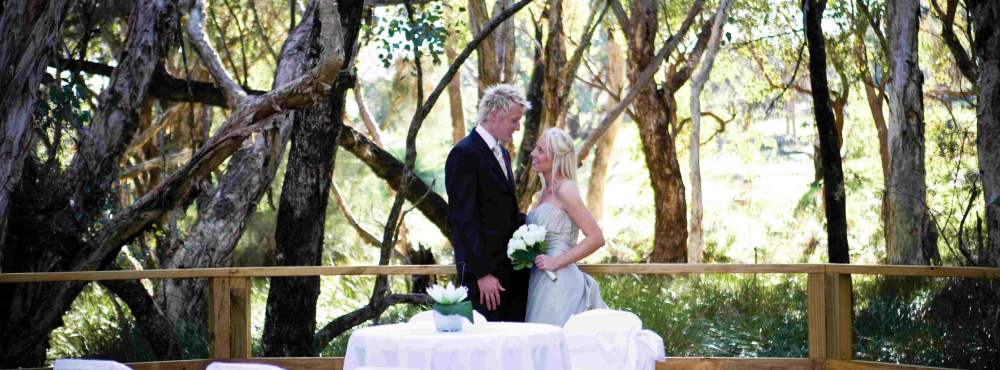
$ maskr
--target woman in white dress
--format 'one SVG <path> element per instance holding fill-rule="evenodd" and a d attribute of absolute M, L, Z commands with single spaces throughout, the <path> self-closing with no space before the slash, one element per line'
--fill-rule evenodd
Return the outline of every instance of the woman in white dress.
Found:
<path fill-rule="evenodd" d="M 533 171 L 542 175 L 544 187 L 537 204 L 527 215 L 527 223 L 545 226 L 547 231 L 546 240 L 549 248 L 546 254 L 537 257 L 529 282 L 526 321 L 563 326 L 572 315 L 592 309 L 607 307 L 601 298 L 597 281 L 577 268 L 576 262 L 588 256 L 605 244 L 601 229 L 583 202 L 576 181 L 577 158 L 571 137 L 562 129 L 550 128 L 539 138 L 531 154 Z M 558 279 L 553 280 L 540 270 L 554 271 Z M 585 237 L 578 241 L 578 231 L 582 231 Z"/>

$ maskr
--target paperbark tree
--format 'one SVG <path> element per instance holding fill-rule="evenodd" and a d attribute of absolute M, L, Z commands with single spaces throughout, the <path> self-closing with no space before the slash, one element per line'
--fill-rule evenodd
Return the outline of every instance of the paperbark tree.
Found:
<path fill-rule="evenodd" d="M 137 123 L 138 108 L 144 98 L 155 66 L 173 43 L 177 20 L 176 4 L 172 1 L 159 2 L 147 1 L 135 5 L 125 47 L 131 52 L 122 55 L 106 90 L 100 96 L 100 107 L 91 124 L 82 132 L 76 153 L 64 176 L 42 174 L 30 163 L 25 170 L 24 177 L 32 185 L 11 189 L 8 183 L 4 191 L 14 191 L 8 205 L 9 214 L 17 213 L 19 217 L 8 220 L 8 232 L 2 246 L 4 272 L 49 271 L 97 268 L 111 261 L 105 254 L 94 254 L 86 229 L 101 217 L 102 205 L 108 199 L 109 189 L 117 174 L 117 159 L 124 150 Z M 6 297 L 0 304 L 0 332 L 19 334 L 0 337 L 0 367 L 40 366 L 44 361 L 50 331 L 62 324 L 62 315 L 82 289 L 83 282 L 50 284 L 0 284 L 0 296 Z M 4 99 L 5 126 L 4 131 L 15 133 L 4 138 L 5 151 L 8 141 L 18 147 L 26 145 L 15 131 L 21 124 L 28 125 L 34 106 L 28 98 L 16 96 L 17 90 L 30 91 L 37 88 L 40 77 L 31 73 L 48 64 L 43 57 L 53 51 L 36 49 L 53 47 L 45 41 L 56 37 L 66 4 L 54 1 L 48 9 L 30 8 L 31 12 L 21 12 L 28 3 L 7 3 L 11 12 L 3 12 L 4 53 L 12 53 L 2 64 L 28 62 L 31 66 L 17 66 L 11 80 L 15 87 Z M 21 32 L 31 20 L 39 21 L 28 37 L 29 45 L 11 38 L 11 32 Z M 5 168 L 20 166 L 16 158 L 4 158 Z M 17 107 L 28 111 L 13 116 Z M 44 9 L 44 13 L 31 14 Z"/>
<path fill-rule="evenodd" d="M 335 82 L 325 101 L 297 113 L 292 131 L 292 143 L 283 185 L 276 226 L 277 264 L 285 266 L 321 266 L 326 211 L 336 155 L 337 137 L 343 124 L 344 108 L 347 94 L 355 77 L 342 74 Z M 316 309 L 320 288 L 320 277 L 275 277 L 270 281 L 262 342 L 263 355 L 271 357 L 304 357 L 317 356 L 320 349 L 315 346 Z M 363 1 L 341 1 L 337 3 L 341 9 L 341 23 L 344 29 L 342 44 L 346 46 L 345 66 L 353 66 L 355 51 L 359 46 L 357 40 L 362 21 Z M 325 51 L 316 45 L 311 49 L 312 63 Z"/>
<path fill-rule="evenodd" d="M 3 13 L 0 17 L 0 86 L 6 86 L 0 94 L 0 118 L 4 124 L 0 132 L 0 247 L 4 244 L 11 205 L 11 194 L 13 189 L 19 186 L 20 174 L 32 140 L 31 122 L 36 105 L 38 91 L 46 67 L 55 56 L 69 2 L 65 0 L 38 2 L 23 0 L 10 0 L 5 3 Z M 3 248 L 0 248 L 0 272 L 3 272 Z"/>
<path fill-rule="evenodd" d="M 927 264 L 937 257 L 936 232 L 926 202 L 926 192 L 924 150 L 924 113 L 922 85 L 923 75 L 919 68 L 917 38 L 920 8 L 918 2 L 891 0 L 887 3 L 889 52 L 892 78 L 889 100 L 890 116 L 887 135 L 889 150 L 889 180 L 886 185 L 886 215 L 887 219 L 886 246 L 888 262 L 894 264 Z"/>
<path fill-rule="evenodd" d="M 986 245 L 979 253 L 979 264 L 990 266 L 1000 266 L 1000 31 L 997 26 L 1000 21 L 1000 2 L 985 0 L 969 0 L 967 5 L 971 12 L 975 39 L 973 43 L 973 52 L 978 68 L 977 84 L 980 91 L 977 107 L 977 146 L 985 203 L 987 231 Z"/>

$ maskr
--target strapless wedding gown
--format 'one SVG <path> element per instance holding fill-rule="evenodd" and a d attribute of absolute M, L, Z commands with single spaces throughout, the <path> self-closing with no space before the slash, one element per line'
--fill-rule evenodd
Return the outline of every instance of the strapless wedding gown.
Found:
<path fill-rule="evenodd" d="M 559 278 L 554 281 L 542 271 L 536 268 L 532 270 L 529 283 L 526 317 L 526 322 L 542 323 L 563 326 L 572 315 L 589 310 L 608 307 L 601 298 L 598 284 L 592 277 L 580 271 L 575 262 L 554 271 Z M 546 239 L 548 247 L 547 255 L 551 257 L 559 256 L 576 245 L 578 229 L 567 213 L 553 204 L 546 202 L 531 210 L 527 216 L 527 223 L 544 226 L 547 231 Z"/>

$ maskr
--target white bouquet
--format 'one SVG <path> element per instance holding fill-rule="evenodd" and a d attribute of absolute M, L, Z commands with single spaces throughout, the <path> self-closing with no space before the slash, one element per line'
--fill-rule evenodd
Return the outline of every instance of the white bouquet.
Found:
<path fill-rule="evenodd" d="M 507 254 L 511 261 L 515 270 L 533 267 L 535 258 L 539 255 L 545 254 L 548 249 L 546 238 L 547 229 L 543 226 L 532 224 L 526 224 L 517 229 L 508 243 Z M 557 280 L 557 275 L 551 271 L 547 270 L 543 270 L 553 281 Z"/>

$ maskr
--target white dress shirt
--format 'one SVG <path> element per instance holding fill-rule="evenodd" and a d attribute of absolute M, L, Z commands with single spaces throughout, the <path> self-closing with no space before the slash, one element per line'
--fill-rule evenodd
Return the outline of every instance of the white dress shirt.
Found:
<path fill-rule="evenodd" d="M 485 129 L 478 125 L 475 129 L 478 134 L 482 137 L 487 144 L 492 153 L 493 153 L 501 168 L 505 179 L 508 179 L 507 168 L 502 153 L 502 146 L 499 141 L 493 136 Z"/>

